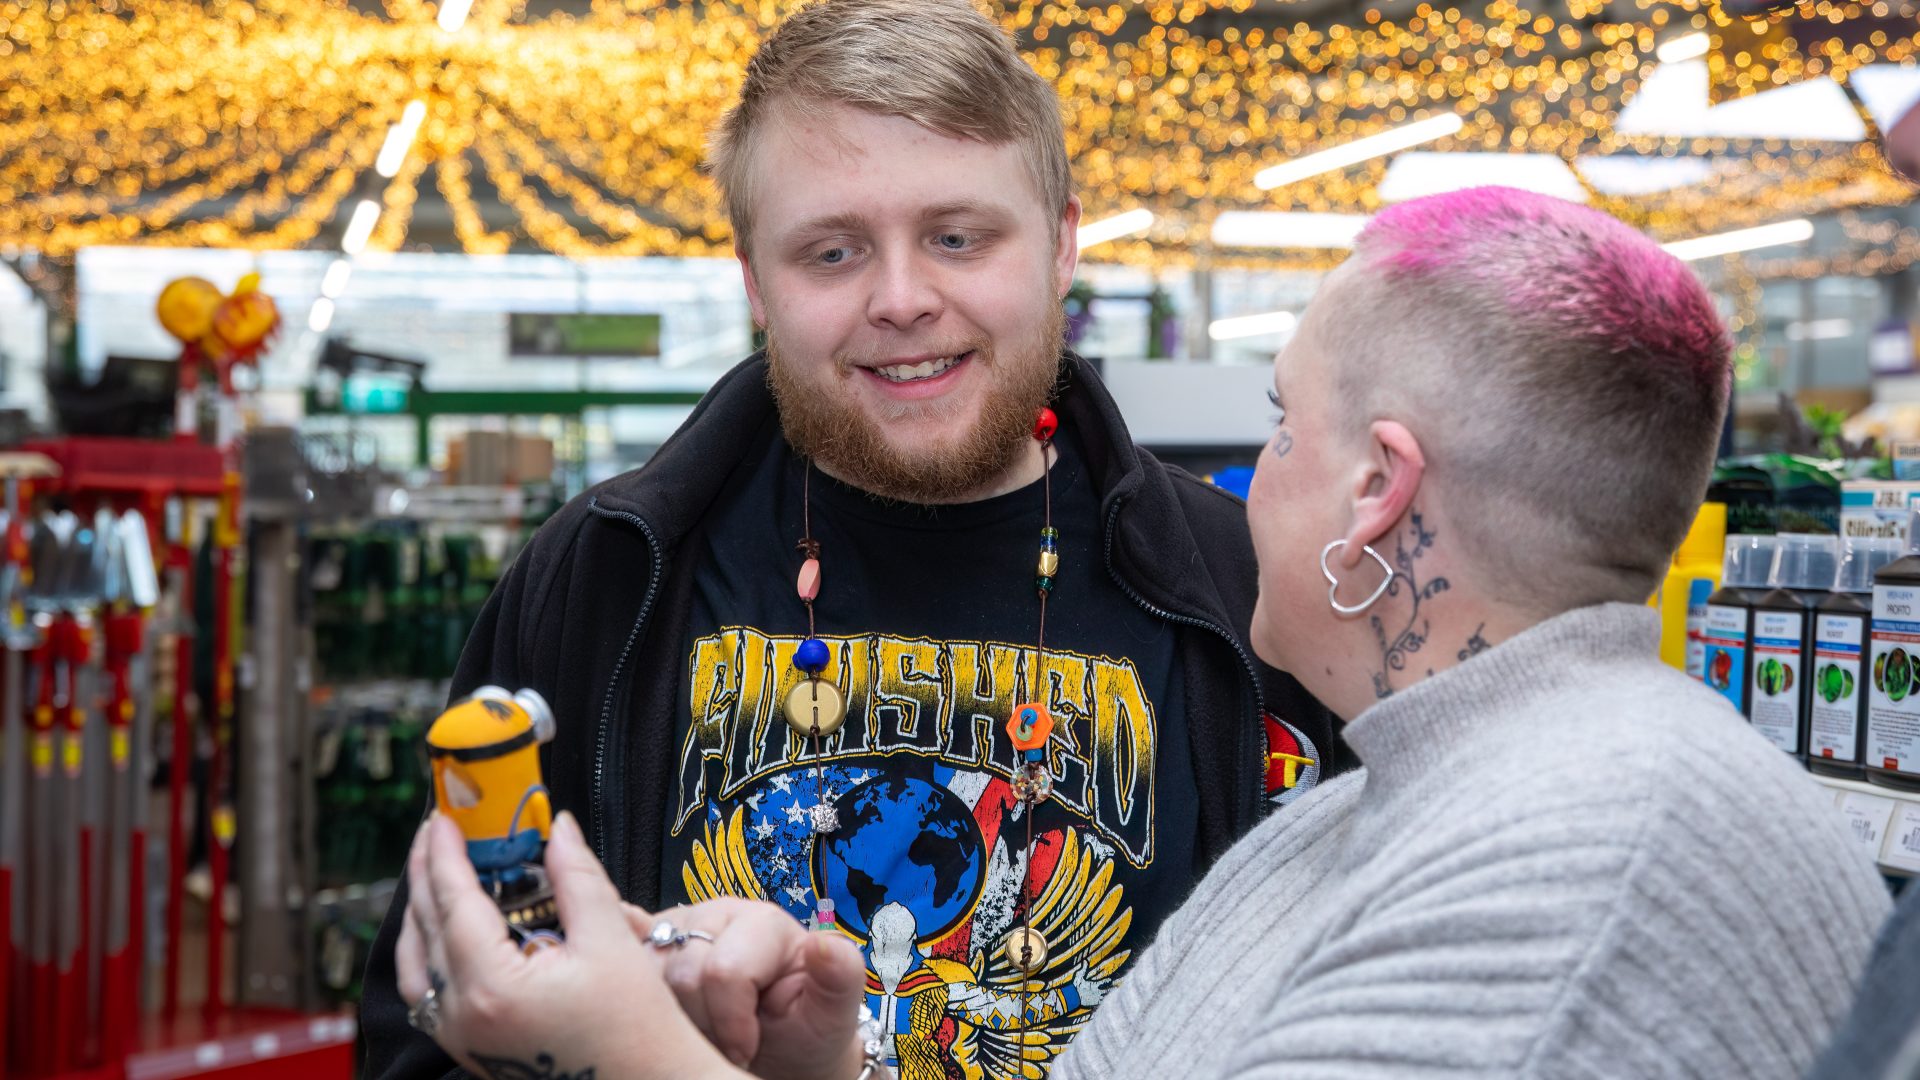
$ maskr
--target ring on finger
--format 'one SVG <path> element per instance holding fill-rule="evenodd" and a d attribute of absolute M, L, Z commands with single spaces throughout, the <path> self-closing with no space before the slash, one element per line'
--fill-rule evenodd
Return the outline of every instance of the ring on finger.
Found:
<path fill-rule="evenodd" d="M 434 1036 L 440 1025 L 439 998 L 446 986 L 444 978 L 436 971 L 429 969 L 428 976 L 430 985 L 420 1000 L 409 1007 L 406 1018 L 409 1025 L 429 1037 Z"/>
<path fill-rule="evenodd" d="M 648 944 L 659 951 L 684 946 L 689 940 L 699 940 L 712 943 L 716 940 L 712 935 L 704 931 L 680 929 L 666 919 L 659 919 L 654 924 L 647 937 Z"/>

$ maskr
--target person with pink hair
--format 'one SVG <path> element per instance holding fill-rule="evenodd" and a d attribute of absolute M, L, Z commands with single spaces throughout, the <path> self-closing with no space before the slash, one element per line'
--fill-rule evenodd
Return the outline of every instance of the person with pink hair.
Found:
<path fill-rule="evenodd" d="M 1715 694 L 1658 661 L 1659 617 L 1646 607 L 1707 486 L 1730 385 L 1730 343 L 1708 293 L 1683 263 L 1608 215 L 1532 193 L 1485 187 L 1409 202 L 1379 214 L 1314 299 L 1273 370 L 1274 429 L 1252 481 L 1248 515 L 1260 570 L 1250 641 L 1338 715 L 1363 768 L 1327 782 L 1251 832 L 1216 865 L 1052 1067 L 1053 1080 L 1404 1078 L 1441 1076 L 1798 1078 L 1813 1061 L 1846 1008 L 1889 900 L 1872 863 L 1844 836 L 1829 796 Z M 688 1026 L 661 990 L 737 1061 L 779 1039 L 780 1080 L 855 1080 L 857 987 L 837 984 L 830 945 L 748 905 L 662 913 L 671 926 L 701 926 L 713 941 L 639 948 L 650 914 L 612 917 L 613 891 L 557 830 L 557 846 L 584 884 L 564 886 L 562 913 L 622 955 L 624 992 L 610 995 L 604 1022 L 630 1025 L 639 1041 Z M 620 1076 L 734 1076 L 718 1049 L 691 1054 L 603 1063 Z M 475 900 L 449 838 L 423 919 Z M 534 1032 L 597 1026 L 592 1016 L 544 1017 L 531 1007 L 495 1012 Z M 476 991 L 513 995 L 518 962 L 502 955 L 500 977 L 469 969 Z M 1015 979 L 989 990 L 1043 994 L 1057 987 Z M 426 938 L 469 949 L 474 935 L 431 929 Z M 1071 954 L 1089 944 L 1070 935 L 1050 945 Z"/>

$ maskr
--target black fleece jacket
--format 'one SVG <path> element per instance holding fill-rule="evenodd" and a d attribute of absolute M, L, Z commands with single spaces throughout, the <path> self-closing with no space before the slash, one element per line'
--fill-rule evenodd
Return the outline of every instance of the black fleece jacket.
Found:
<path fill-rule="evenodd" d="M 656 908 L 667 804 L 672 793 L 672 720 L 685 692 L 678 682 L 691 605 L 690 579 L 702 518 L 757 436 L 779 422 L 758 354 L 726 374 L 647 465 L 601 484 L 573 501 L 537 532 L 492 595 L 466 645 L 451 690 L 456 700 L 482 684 L 534 688 L 552 704 L 559 724 L 556 740 L 543 749 L 543 766 L 556 810 L 573 810 L 624 897 L 644 907 Z M 1106 573 L 1133 602 L 1178 627 L 1193 764 L 1199 779 L 1197 868 L 1202 871 L 1262 817 L 1265 808 L 1266 740 L 1262 711 L 1290 722 L 1321 748 L 1323 776 L 1353 765 L 1327 712 L 1292 679 L 1260 664 L 1246 641 L 1258 580 L 1242 502 L 1135 447 L 1114 402 L 1084 360 L 1065 354 L 1057 410 L 1086 445 L 1088 472 L 1101 501 Z M 380 932 L 365 976 L 361 1020 L 365 1078 L 441 1077 L 455 1065 L 431 1040 L 409 1029 L 395 983 L 394 950 L 408 893 L 403 880 Z"/>

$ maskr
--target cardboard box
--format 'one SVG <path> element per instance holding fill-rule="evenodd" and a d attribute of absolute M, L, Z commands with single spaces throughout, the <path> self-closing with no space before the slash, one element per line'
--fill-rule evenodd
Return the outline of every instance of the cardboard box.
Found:
<path fill-rule="evenodd" d="M 508 446 L 505 482 L 513 485 L 551 481 L 554 472 L 555 464 L 554 444 L 551 440 L 537 436 L 511 436 Z"/>
<path fill-rule="evenodd" d="M 553 477 L 556 461 L 553 441 L 544 437 L 476 430 L 450 442 L 448 454 L 448 479 L 452 484 L 497 487 L 549 481 Z"/>

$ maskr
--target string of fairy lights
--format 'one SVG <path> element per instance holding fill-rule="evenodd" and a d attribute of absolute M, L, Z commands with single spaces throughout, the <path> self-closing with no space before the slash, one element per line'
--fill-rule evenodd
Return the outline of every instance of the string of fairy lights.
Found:
<path fill-rule="evenodd" d="M 0 247 L 62 255 L 92 244 L 137 242 L 268 248 L 306 245 L 351 213 L 367 218 L 362 250 L 401 249 L 423 184 L 447 205 L 458 246 L 475 255 L 532 247 L 568 256 L 726 254 L 730 240 L 721 207 L 701 168 L 707 133 L 733 97 L 756 42 L 801 0 L 597 0 L 579 13 L 527 18 L 523 0 L 386 0 L 380 12 L 327 0 L 0 0 Z M 1239 208 L 1364 215 L 1380 208 L 1383 157 L 1263 190 L 1256 180 L 1270 166 L 1440 114 L 1459 122 L 1423 149 L 1557 155 L 1711 156 L 1718 163 L 1708 180 L 1646 195 L 1592 195 L 1592 203 L 1666 240 L 1831 211 L 1908 202 L 1915 190 L 1891 174 L 1872 144 L 1656 137 L 1617 131 L 1623 105 L 1654 69 L 1659 45 L 1686 31 L 1725 31 L 1731 22 L 1706 0 L 1571 0 L 1548 11 L 1505 0 L 1469 7 L 1423 5 L 1396 19 L 1370 9 L 1350 24 L 1235 26 L 1251 0 L 997 0 L 988 7 L 1022 42 L 1030 62 L 1061 89 L 1069 150 L 1090 220 L 1146 207 L 1152 226 L 1103 247 L 1101 259 L 1157 267 L 1192 263 L 1316 268 L 1337 258 L 1324 251 L 1214 249 L 1200 241 L 1214 215 Z M 1799 50 L 1762 42 L 1735 77 L 1759 85 L 1849 74 L 1866 63 L 1913 63 L 1920 53 L 1916 0 L 1815 0 L 1799 14 L 1832 22 L 1905 15 L 1908 30 L 1852 41 L 1840 35 Z M 369 189 L 372 160 L 403 119 L 408 127 L 399 162 Z M 1897 244 L 1878 265 L 1910 264 L 1914 252 Z"/>

